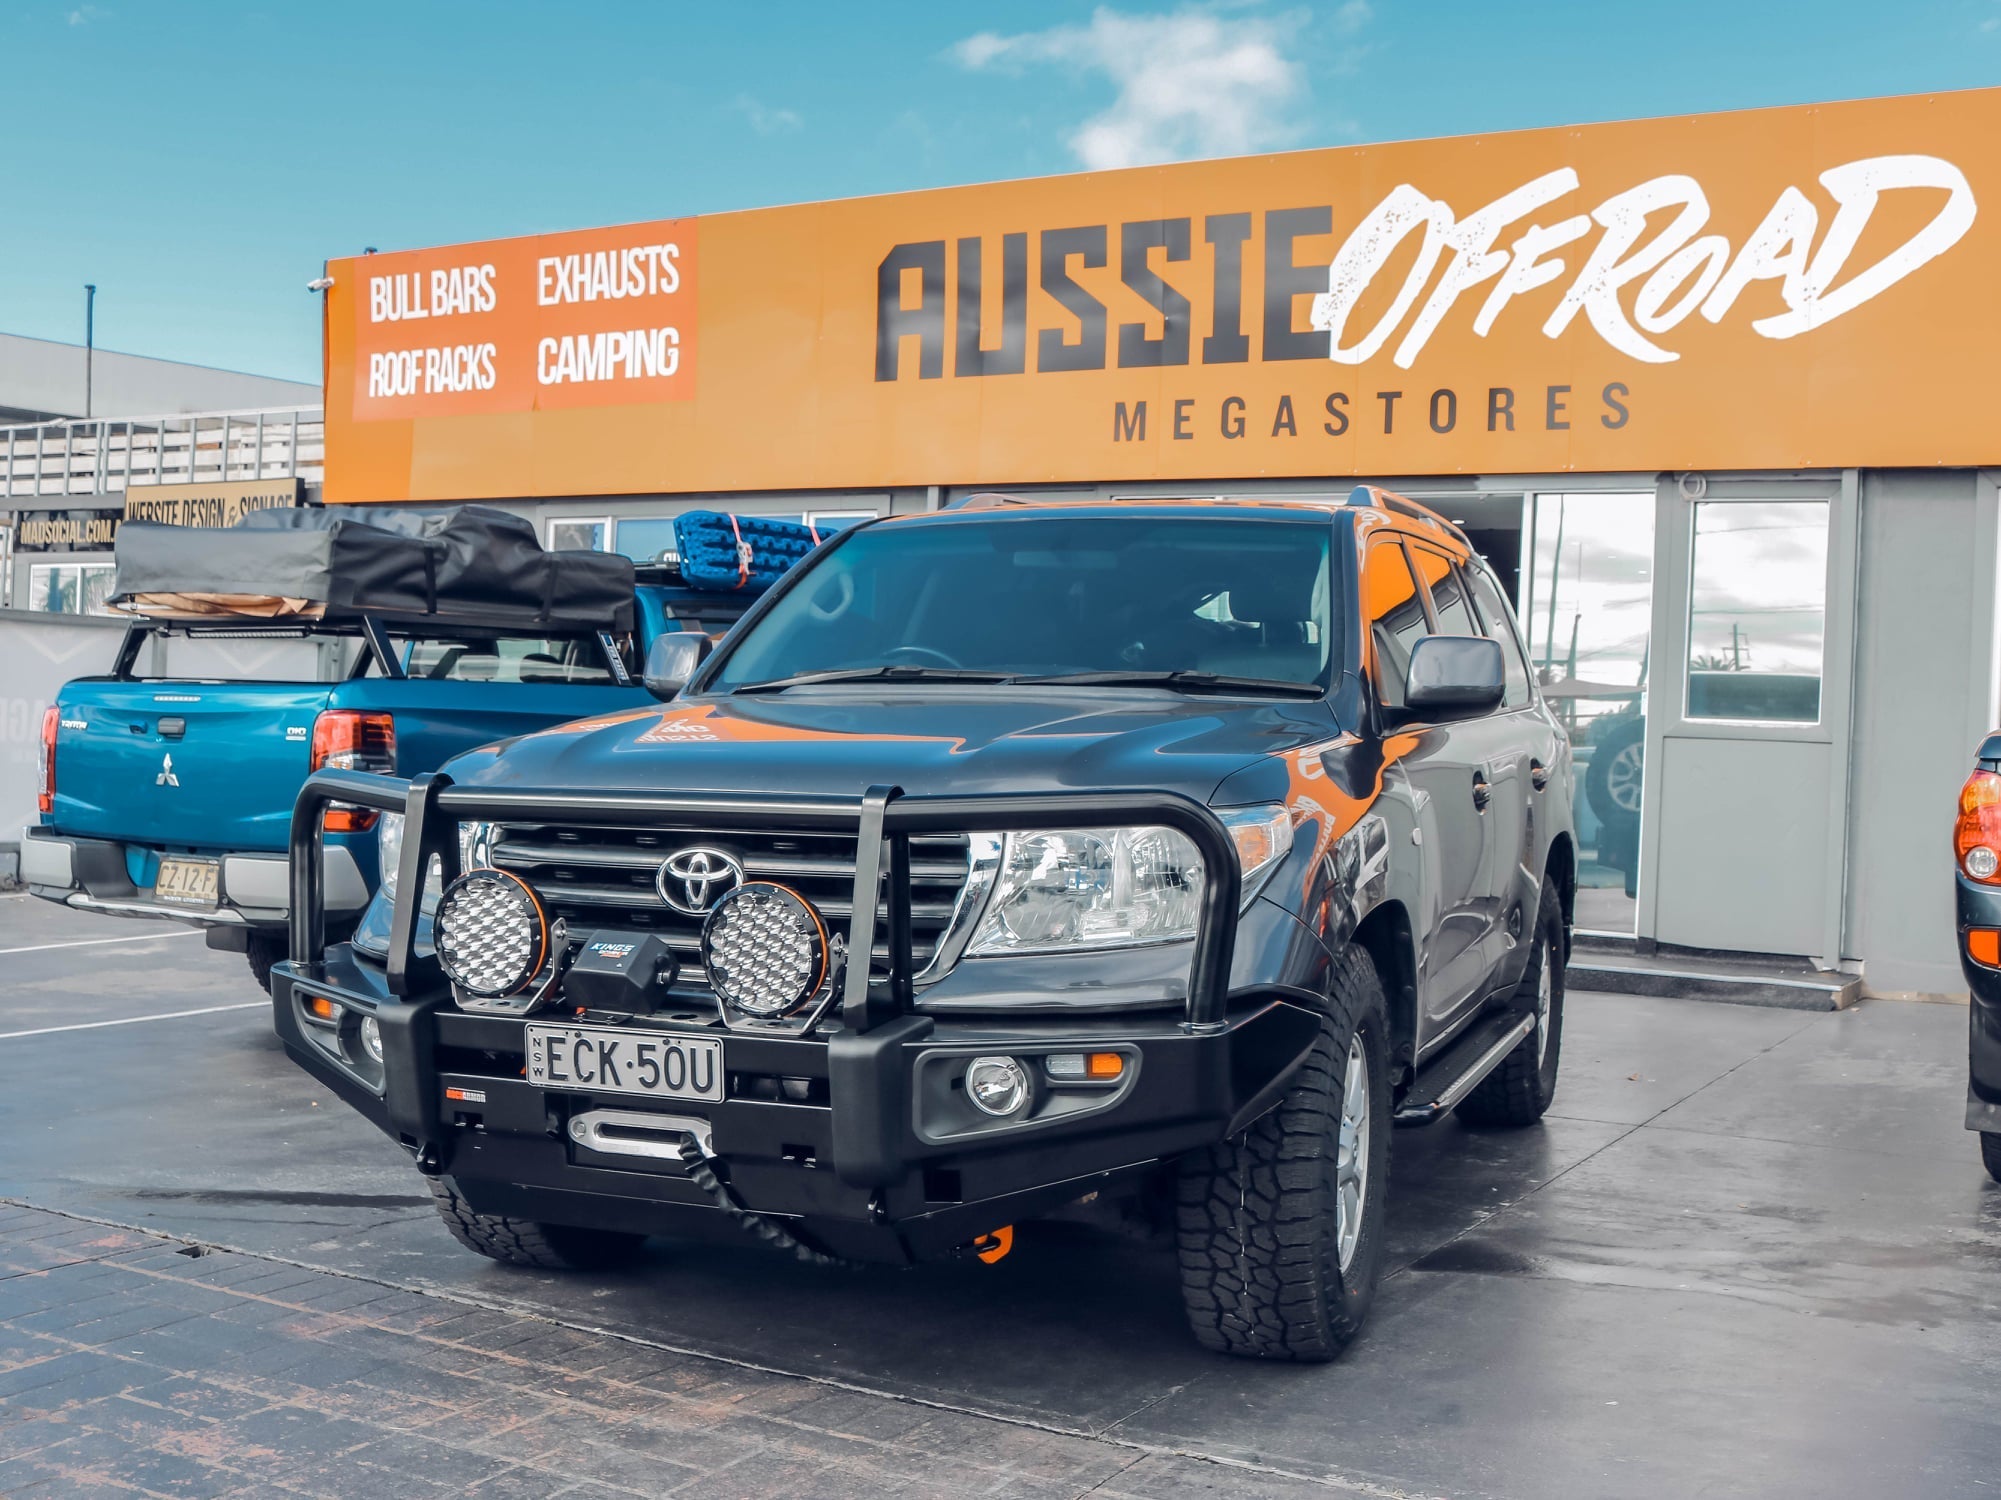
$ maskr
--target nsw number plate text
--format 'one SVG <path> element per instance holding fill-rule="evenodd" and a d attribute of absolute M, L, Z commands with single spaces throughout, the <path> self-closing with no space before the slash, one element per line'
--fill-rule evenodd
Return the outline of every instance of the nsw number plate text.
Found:
<path fill-rule="evenodd" d="M 646 1097 L 719 1101 L 723 1098 L 721 1043 L 716 1040 L 640 1030 L 529 1024 L 526 1029 L 528 1082 L 542 1088 Z"/>

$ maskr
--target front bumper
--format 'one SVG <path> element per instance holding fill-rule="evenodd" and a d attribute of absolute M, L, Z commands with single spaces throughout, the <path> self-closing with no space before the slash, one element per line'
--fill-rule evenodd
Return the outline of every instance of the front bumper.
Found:
<path fill-rule="evenodd" d="M 1968 1129 L 2001 1133 L 2001 969 L 1979 963 L 1968 953 L 1967 932 L 1975 928 L 2001 929 L 2001 888 L 1981 885 L 1960 874 L 1955 876 L 1957 888 L 1957 939 L 1961 966 L 1970 991 L 1969 1082 L 1965 1123 Z"/>
<path fill-rule="evenodd" d="M 897 787 L 872 787 L 860 798 L 817 801 L 782 796 L 455 787 L 442 772 L 408 782 L 349 771 L 321 771 L 308 780 L 293 816 L 291 959 L 273 970 L 274 1025 L 292 1057 L 413 1153 L 421 1170 L 449 1175 L 474 1210 L 544 1222 L 648 1233 L 737 1236 L 737 1221 L 689 1178 L 678 1151 L 689 1136 L 704 1144 L 736 1202 L 836 1256 L 901 1261 L 937 1255 L 992 1230 L 1082 1198 L 1233 1133 L 1273 1105 L 1321 1031 L 1313 994 L 1278 984 L 1231 988 L 1242 881 L 1234 842 L 1213 811 L 1180 795 L 1150 790 L 906 797 Z M 459 1011 L 435 961 L 417 952 L 418 901 L 397 903 L 381 967 L 325 940 L 322 808 L 336 799 L 405 815 L 399 888 L 420 891 L 434 859 L 447 887 L 459 872 L 459 820 L 667 827 L 694 817 L 732 827 L 848 831 L 857 849 L 846 951 L 887 958 L 849 964 L 826 1013 L 794 1032 L 747 1031 L 696 1012 L 624 1020 L 625 1027 L 702 1036 L 721 1046 L 721 1097 L 710 1103 L 645 1099 L 527 1082 L 525 1025 L 568 1021 L 561 1012 L 524 1019 Z M 1089 826 L 1109 821 L 1173 826 L 1194 842 L 1206 871 L 1184 980 L 1149 1012 L 1021 1012 L 1025 995 L 997 992 L 985 1013 L 922 1014 L 914 1003 L 909 840 L 928 832 Z M 1102 1051 L 1125 1055 L 1121 1083 L 1082 1107 L 1049 1080 L 1048 1101 L 1017 1120 L 976 1119 L 963 1094 L 963 1068 L 973 1055 Z M 362 1020 L 378 1025 L 381 1061 L 368 1055 Z M 627 1117 L 615 1124 L 579 1118 L 607 1108 Z M 306 999 L 330 1008 L 322 1020 L 307 1019 Z M 647 1109 L 675 1123 L 650 1128 Z"/>
<path fill-rule="evenodd" d="M 21 845 L 21 881 L 35 895 L 82 910 L 143 918 L 171 920 L 202 927 L 282 929 L 287 923 L 289 904 L 289 860 L 286 855 L 229 853 L 213 856 L 221 861 L 218 905 L 211 909 L 179 906 L 155 900 L 151 887 L 134 880 L 134 868 L 155 869 L 159 851 L 122 842 L 63 835 L 44 828 L 28 828 Z M 359 913 L 368 903 L 369 889 L 352 851 L 340 842 L 325 845 L 326 872 L 324 902 L 328 912 L 339 917 Z"/>
<path fill-rule="evenodd" d="M 949 1020 L 907 1014 L 857 1035 L 837 1026 L 811 1038 L 734 1032 L 715 1024 L 635 1022 L 624 1028 L 717 1038 L 723 1050 L 721 1102 L 665 1101 L 542 1088 L 524 1079 L 524 1020 L 458 1011 L 445 990 L 402 1001 L 390 994 L 384 970 L 336 946 L 317 967 L 281 963 L 272 974 L 275 1027 L 293 1059 L 414 1154 L 423 1170 L 449 1175 L 475 1211 L 623 1231 L 736 1239 L 742 1231 L 704 1195 L 670 1154 L 586 1145 L 571 1124 L 602 1109 L 693 1121 L 741 1202 L 819 1248 L 846 1258 L 898 1262 L 937 1257 L 991 1230 L 1062 1206 L 1230 1135 L 1273 1104 L 1320 1031 L 1316 1012 L 1278 993 L 1235 997 L 1217 1028 L 1193 1031 L 1168 1011 L 1155 1016 Z M 994 1123 L 971 1135 L 939 1129 L 929 1082 L 943 1060 L 976 1052 L 1028 1055 L 1050 1051 L 1118 1050 L 1130 1060 L 1125 1080 L 1088 1108 L 1053 1118 Z M 356 1041 L 362 1015 L 377 1019 L 384 1057 L 378 1066 Z M 307 1020 L 303 998 L 331 999 L 342 1018 L 332 1029 Z"/>

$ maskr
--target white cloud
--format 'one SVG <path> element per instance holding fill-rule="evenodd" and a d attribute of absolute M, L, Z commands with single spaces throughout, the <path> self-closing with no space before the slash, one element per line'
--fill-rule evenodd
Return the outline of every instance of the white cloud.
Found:
<path fill-rule="evenodd" d="M 749 95 L 739 95 L 735 102 L 735 108 L 746 116 L 753 130 L 759 135 L 770 136 L 797 130 L 803 125 L 802 117 L 795 111 L 784 108 L 771 108 Z"/>
<path fill-rule="evenodd" d="M 67 24 L 72 27 L 88 25 L 104 18 L 105 12 L 97 6 L 87 4 L 71 10 L 67 14 Z"/>
<path fill-rule="evenodd" d="M 1373 16 L 1374 12 L 1369 0 L 1347 0 L 1334 15 L 1334 30 L 1343 35 L 1352 35 L 1361 30 Z"/>
<path fill-rule="evenodd" d="M 986 31 L 964 39 L 951 49 L 952 58 L 968 70 L 1017 72 L 1040 64 L 1108 77 L 1118 90 L 1112 105 L 1081 123 L 1067 142 L 1085 168 L 1104 169 L 1202 157 L 1244 154 L 1287 144 L 1293 139 L 1292 110 L 1304 91 L 1304 68 L 1289 55 L 1292 42 L 1307 22 L 1299 12 L 1273 17 L 1216 14 L 1204 9 L 1184 9 L 1170 14 L 1134 15 L 1100 7 L 1088 23 L 1008 36 Z M 1347 0 L 1336 16 L 1336 28 L 1352 33 L 1370 18 L 1369 0 Z"/>

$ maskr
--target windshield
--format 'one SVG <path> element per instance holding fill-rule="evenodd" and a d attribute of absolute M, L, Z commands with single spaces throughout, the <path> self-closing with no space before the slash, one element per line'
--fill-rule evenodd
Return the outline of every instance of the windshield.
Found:
<path fill-rule="evenodd" d="M 892 669 L 887 675 L 948 678 L 955 672 L 1015 678 L 1176 673 L 1300 684 L 1324 683 L 1329 653 L 1329 528 L 1324 521 L 1130 515 L 1042 516 L 1015 513 L 874 526 L 847 536 L 821 555 L 730 651 L 707 688 L 724 692 L 813 674 Z"/>

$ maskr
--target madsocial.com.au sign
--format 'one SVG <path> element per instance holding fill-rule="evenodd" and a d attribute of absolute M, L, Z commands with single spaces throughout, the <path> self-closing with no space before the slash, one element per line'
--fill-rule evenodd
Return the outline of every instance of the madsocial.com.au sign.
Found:
<path fill-rule="evenodd" d="M 2001 89 L 1204 162 L 815 204 L 336 261 L 327 302 L 328 499 L 447 499 L 589 493 L 1254 476 L 1979 464 L 2001 460 L 1990 373 L 2001 338 Z"/>

